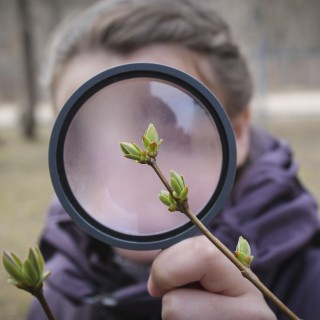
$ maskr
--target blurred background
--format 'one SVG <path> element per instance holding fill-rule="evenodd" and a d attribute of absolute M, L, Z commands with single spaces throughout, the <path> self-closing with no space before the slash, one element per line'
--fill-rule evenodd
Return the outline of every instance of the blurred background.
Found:
<path fill-rule="evenodd" d="M 52 31 L 63 18 L 94 2 L 87 0 L 0 0 L 0 194 L 0 248 L 12 251 L 23 257 L 26 255 L 28 247 L 35 244 L 40 234 L 47 206 L 53 193 L 48 171 L 47 158 L 48 141 L 53 122 L 53 112 L 47 102 L 45 89 L 41 85 L 41 75 L 46 66 L 46 47 Z M 276 135 L 288 141 L 292 146 L 300 166 L 299 174 L 303 182 L 316 198 L 320 201 L 320 48 L 320 1 L 284 0 L 257 1 L 253 0 L 198 0 L 210 2 L 231 25 L 236 41 L 241 44 L 242 49 L 248 59 L 250 68 L 255 80 L 255 94 L 252 105 L 254 113 L 254 121 Z M 24 319 L 30 299 L 27 293 L 17 290 L 6 282 L 7 277 L 1 264 L 0 269 L 0 319 Z"/>

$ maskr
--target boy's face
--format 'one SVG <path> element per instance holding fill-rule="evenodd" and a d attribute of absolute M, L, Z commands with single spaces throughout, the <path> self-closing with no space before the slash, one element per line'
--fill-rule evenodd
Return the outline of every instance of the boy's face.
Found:
<path fill-rule="evenodd" d="M 99 52 L 81 53 L 75 57 L 68 63 L 59 79 L 57 87 L 55 100 L 57 104 L 58 109 L 61 108 L 71 94 L 82 84 L 95 75 L 105 70 L 122 64 L 139 62 L 163 64 L 183 71 L 191 75 L 210 88 L 223 104 L 223 98 L 210 67 L 207 58 L 203 55 L 191 51 L 178 45 L 161 44 L 157 45 L 151 45 L 135 51 L 127 55 L 121 55 L 110 52 L 101 51 Z"/>
<path fill-rule="evenodd" d="M 113 53 L 100 52 L 92 53 L 84 53 L 77 56 L 66 66 L 57 86 L 55 100 L 58 105 L 58 109 L 62 107 L 66 101 L 75 90 L 85 82 L 95 75 L 105 70 L 121 64 L 137 62 L 145 62 L 163 64 L 176 68 L 189 74 L 207 85 L 220 99 L 223 102 L 219 89 L 210 70 L 209 64 L 205 57 L 199 54 L 192 53 L 186 49 L 177 46 L 169 45 L 153 45 L 136 51 L 128 55 L 124 56 L 117 55 Z M 126 216 L 127 207 L 136 212 L 141 208 L 141 204 L 134 200 L 143 192 L 134 185 L 141 178 L 141 168 L 132 168 L 129 164 L 117 174 L 117 163 L 112 164 L 112 158 L 110 158 L 107 165 L 113 169 L 106 173 L 109 182 L 106 186 L 100 196 L 100 191 L 104 188 L 97 184 L 94 186 L 90 186 L 90 189 L 97 188 L 97 192 L 93 192 L 95 196 L 94 200 L 88 200 L 88 208 L 92 207 L 91 202 L 96 204 L 101 202 L 101 198 L 108 199 L 107 203 L 113 203 L 117 207 L 117 200 L 123 207 L 119 214 L 123 215 L 122 221 L 130 221 L 130 215 Z M 189 181 L 189 185 L 197 185 L 209 186 L 201 190 L 206 190 L 208 194 L 203 195 L 204 191 L 189 197 L 195 201 L 194 205 L 197 206 L 197 201 L 201 204 L 203 196 L 208 200 L 216 182 L 217 178 L 214 174 L 208 174 L 208 181 Z M 123 250 L 118 250 L 125 256 L 141 262 L 150 262 L 157 252 L 135 252 Z M 156 177 L 151 172 L 150 177 L 146 175 L 146 182 L 149 186 L 147 192 L 156 197 L 162 187 L 152 181 L 158 182 Z M 154 223 L 156 228 L 163 222 L 162 217 L 158 222 L 155 218 L 156 214 L 147 212 L 143 218 L 144 224 L 139 225 L 140 230 L 144 228 L 149 229 L 146 225 Z M 131 191 L 130 197 L 125 201 L 121 200 L 123 187 L 122 183 L 121 174 L 129 178 L 125 180 Z M 211 164 L 202 163 L 203 156 L 190 162 L 197 163 L 197 170 L 199 170 L 199 176 L 206 176 L 205 171 Z M 98 164 L 101 159 L 105 159 L 107 156 L 101 156 L 101 150 L 105 148 L 100 148 L 100 152 L 86 152 L 90 154 L 90 160 Z M 171 215 L 166 214 L 165 222 L 169 225 L 162 228 L 170 228 L 170 223 L 174 224 L 180 222 L 176 215 Z M 187 178 L 189 169 L 190 173 L 195 168 L 189 167 L 187 163 L 184 168 L 179 167 L 167 168 L 162 168 L 166 172 L 170 169 L 183 170 L 181 171 Z M 132 139 L 132 134 L 129 121 L 126 126 L 125 141 Z M 119 120 L 122 117 L 119 111 L 120 107 L 116 107 L 109 117 L 107 114 L 105 117 L 115 119 L 119 112 Z M 213 148 L 211 153 L 216 155 L 217 166 L 221 164 L 222 159 L 218 157 L 219 151 Z M 103 175 L 100 169 L 93 181 L 103 180 Z M 139 89 L 143 97 L 147 89 L 143 85 Z M 101 206 L 108 211 L 116 210 L 116 207 L 112 208 L 107 206 Z M 93 120 L 93 126 L 96 130 L 99 121 Z M 162 207 L 158 210 L 166 213 L 166 208 Z M 156 211 L 155 207 L 151 203 L 150 210 Z M 103 168 L 103 162 L 95 167 L 99 168 Z M 130 228 L 125 223 L 121 228 Z M 129 95 L 129 89 L 125 91 L 125 95 Z M 151 168 L 142 168 L 149 172 Z M 119 103 L 116 97 L 114 104 Z M 203 141 L 203 137 L 199 136 L 199 140 Z M 211 159 L 215 157 L 211 155 L 207 157 Z M 205 132 L 209 128 L 203 128 Z M 183 148 L 180 157 L 183 156 Z M 162 232 L 161 226 L 158 232 Z M 91 212 L 95 210 L 87 209 Z M 90 176 L 94 175 L 91 171 Z M 99 220 L 98 215 L 95 219 Z M 120 100 L 122 99 L 120 91 Z M 129 161 L 124 159 L 123 162 Z M 152 189 L 154 184 L 155 190 Z M 107 99 L 109 103 L 111 99 Z M 132 117 L 136 116 L 132 113 Z M 162 132 L 167 130 L 163 129 Z"/>

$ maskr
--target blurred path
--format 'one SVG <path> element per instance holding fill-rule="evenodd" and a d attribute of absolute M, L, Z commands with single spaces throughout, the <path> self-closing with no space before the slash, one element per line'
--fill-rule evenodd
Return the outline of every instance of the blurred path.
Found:
<path fill-rule="evenodd" d="M 0 102 L 0 128 L 13 128 L 19 126 L 20 118 L 20 113 L 18 105 L 13 103 L 6 103 Z M 53 116 L 53 111 L 49 104 L 43 103 L 37 105 L 36 110 L 36 121 L 38 124 L 45 125 L 52 123 L 54 115 Z"/>
<path fill-rule="evenodd" d="M 294 91 L 290 92 L 272 93 L 263 97 L 264 96 L 256 97 L 253 101 L 253 112 L 256 118 L 262 117 L 271 118 L 277 118 L 282 119 L 286 117 L 293 118 L 304 116 L 320 116 L 320 91 Z M 6 128 L 17 127 L 19 124 L 19 113 L 18 106 L 12 103 L 0 103 L 0 128 Z M 38 124 L 44 125 L 52 123 L 54 117 L 52 108 L 47 103 L 40 103 L 36 109 L 36 119 Z"/>
<path fill-rule="evenodd" d="M 256 97 L 253 101 L 253 110 L 255 115 L 259 118 L 259 114 L 269 118 L 278 117 L 276 118 L 285 117 L 290 117 L 294 118 L 302 116 L 320 116 L 320 91 L 294 91 L 292 92 L 288 92 L 272 93 L 263 97 Z"/>

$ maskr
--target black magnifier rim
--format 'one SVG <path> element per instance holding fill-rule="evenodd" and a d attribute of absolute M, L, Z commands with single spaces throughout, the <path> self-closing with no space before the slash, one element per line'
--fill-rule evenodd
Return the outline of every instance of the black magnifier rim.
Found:
<path fill-rule="evenodd" d="M 177 69 L 163 65 L 151 63 L 133 63 L 118 66 L 107 70 L 95 76 L 82 85 L 67 101 L 56 119 L 52 132 L 49 145 L 49 167 L 52 183 L 57 196 L 64 208 L 73 220 L 86 232 L 97 239 L 112 246 L 135 250 L 151 250 L 165 248 L 186 238 L 196 233 L 197 229 L 190 221 L 176 229 L 153 235 L 129 235 L 111 229 L 101 224 L 91 217 L 81 206 L 73 194 L 69 185 L 64 166 L 64 145 L 69 127 L 74 117 L 85 102 L 101 89 L 113 83 L 134 78 L 148 78 L 156 80 L 163 80 L 173 84 L 183 89 L 199 100 L 209 113 L 217 127 L 220 135 L 223 156 L 222 167 L 218 184 L 215 191 L 206 205 L 197 216 L 205 223 L 214 217 L 222 208 L 232 188 L 236 170 L 236 145 L 232 127 L 226 113 L 217 98 L 200 82 L 189 75 Z"/>

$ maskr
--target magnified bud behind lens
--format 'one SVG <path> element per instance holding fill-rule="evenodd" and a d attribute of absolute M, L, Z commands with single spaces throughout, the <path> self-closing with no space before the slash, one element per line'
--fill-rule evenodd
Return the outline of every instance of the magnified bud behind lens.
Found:
<path fill-rule="evenodd" d="M 119 145 L 123 141 L 134 142 L 144 149 L 142 137 L 151 122 L 156 127 L 159 137 L 164 140 L 158 151 L 157 162 L 163 173 L 169 178 L 169 173 L 173 168 L 183 175 L 189 190 L 188 198 L 190 206 L 200 219 L 207 220 L 219 211 L 231 187 L 235 169 L 235 145 L 231 127 L 222 107 L 210 91 L 193 78 L 175 69 L 153 64 L 131 64 L 108 70 L 92 79 L 80 88 L 70 99 L 61 111 L 54 127 L 50 144 L 50 171 L 54 187 L 63 206 L 74 220 L 86 231 L 97 238 L 109 244 L 132 249 L 154 249 L 169 245 L 191 234 L 193 226 L 181 212 L 169 213 L 166 208 L 159 200 L 158 195 L 164 187 L 153 171 L 145 165 L 135 163 L 124 158 Z"/>

